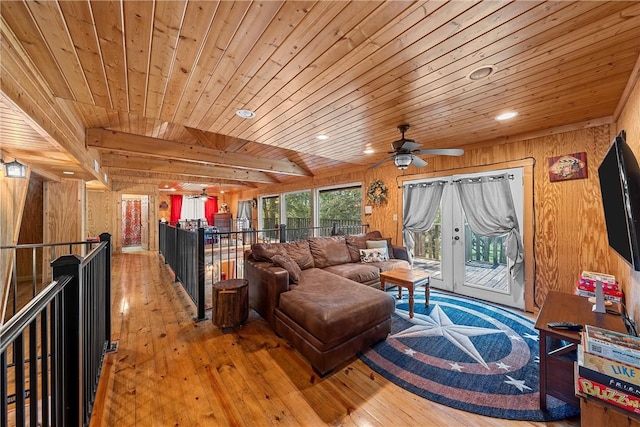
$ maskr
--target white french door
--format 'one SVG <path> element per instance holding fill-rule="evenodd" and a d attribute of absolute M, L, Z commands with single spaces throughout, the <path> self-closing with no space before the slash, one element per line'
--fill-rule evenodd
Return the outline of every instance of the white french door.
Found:
<path fill-rule="evenodd" d="M 423 254 L 419 253 L 423 245 L 416 245 L 414 268 L 427 268 L 432 270 L 430 286 L 457 293 L 517 308 L 524 309 L 524 281 L 523 268 L 515 278 L 511 276 L 506 251 L 505 236 L 495 237 L 479 236 L 472 232 L 466 222 L 465 217 L 456 188 L 452 183 L 457 180 L 507 174 L 509 181 L 519 226 L 522 233 L 524 205 L 522 168 L 512 169 L 435 178 L 431 181 L 446 181 L 441 202 L 440 211 L 431 230 L 425 233 L 414 233 L 414 240 L 422 239 L 421 244 L 426 240 L 427 246 L 437 244 L 439 248 L 432 248 Z"/>

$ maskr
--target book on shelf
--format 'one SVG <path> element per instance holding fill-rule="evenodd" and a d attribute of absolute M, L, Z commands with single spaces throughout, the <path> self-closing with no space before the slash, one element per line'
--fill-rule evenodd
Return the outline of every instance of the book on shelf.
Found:
<path fill-rule="evenodd" d="M 582 271 L 579 279 L 580 283 L 591 283 L 595 285 L 596 281 L 599 281 L 603 283 L 603 288 L 609 287 L 613 289 L 618 289 L 618 284 L 614 276 L 609 274 L 586 271 Z"/>
<path fill-rule="evenodd" d="M 640 338 L 626 334 L 601 328 L 591 325 L 586 325 L 582 334 L 582 343 L 586 352 L 602 356 L 610 359 L 619 361 L 636 367 L 640 367 Z"/>
<path fill-rule="evenodd" d="M 622 303 L 623 298 L 623 294 L 621 291 L 617 291 L 616 294 L 609 294 L 603 291 L 604 299 L 610 301 L 614 303 Z M 588 291 L 577 288 L 575 294 L 580 296 L 587 297 L 595 297 L 596 295 L 594 291 Z"/>
<path fill-rule="evenodd" d="M 618 361 L 614 360 L 595 354 L 585 352 L 583 345 L 578 345 L 577 354 L 577 359 L 579 367 L 584 367 L 612 378 L 632 384 L 640 388 L 640 368 Z"/>
<path fill-rule="evenodd" d="M 579 376 L 600 384 L 610 387 L 628 394 L 629 395 L 640 399 L 640 388 L 636 385 L 627 382 L 590 369 L 579 365 L 578 368 L 578 374 Z"/>
<path fill-rule="evenodd" d="M 634 396 L 614 388 L 583 377 L 578 374 L 576 377 L 576 391 L 585 395 L 591 396 L 626 410 L 640 415 L 640 398 Z"/>
<path fill-rule="evenodd" d="M 615 286 L 603 284 L 603 293 L 608 294 L 614 296 L 622 297 L 623 295 L 622 291 L 618 288 L 617 284 Z M 591 292 L 595 292 L 596 287 L 596 283 L 583 283 L 580 279 L 577 284 L 578 289 Z"/>

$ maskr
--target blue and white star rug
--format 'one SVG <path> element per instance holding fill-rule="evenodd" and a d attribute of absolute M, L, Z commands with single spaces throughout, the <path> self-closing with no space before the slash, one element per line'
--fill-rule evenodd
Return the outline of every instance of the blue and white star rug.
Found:
<path fill-rule="evenodd" d="M 475 300 L 431 290 L 430 307 L 425 307 L 423 295 L 415 295 L 414 318 L 409 318 L 408 299 L 406 292 L 396 303 L 396 311 L 392 318 L 391 335 L 362 354 L 360 358 L 375 371 L 399 386 L 427 399 L 452 407 L 481 415 L 514 420 L 545 421 L 562 419 L 578 415 L 580 410 L 551 397 L 547 397 L 548 410 L 544 413 L 539 407 L 539 337 L 532 321 L 510 310 Z"/>

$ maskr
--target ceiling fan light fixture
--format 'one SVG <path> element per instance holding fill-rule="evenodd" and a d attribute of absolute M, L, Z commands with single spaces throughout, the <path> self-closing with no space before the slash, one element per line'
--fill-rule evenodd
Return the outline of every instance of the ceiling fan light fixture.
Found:
<path fill-rule="evenodd" d="M 237 115 L 242 118 L 246 119 L 250 119 L 255 118 L 256 114 L 252 111 L 247 109 L 240 109 L 236 111 L 236 115 Z"/>
<path fill-rule="evenodd" d="M 408 167 L 412 162 L 412 155 L 410 154 L 397 154 L 399 155 L 394 156 L 394 163 L 399 170 L 406 170 Z"/>

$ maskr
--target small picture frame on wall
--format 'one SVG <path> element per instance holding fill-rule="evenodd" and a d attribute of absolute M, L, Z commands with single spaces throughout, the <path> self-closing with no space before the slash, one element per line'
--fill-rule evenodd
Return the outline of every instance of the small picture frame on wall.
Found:
<path fill-rule="evenodd" d="M 569 180 L 587 178 L 587 165 L 586 152 L 579 152 L 581 153 L 576 153 L 553 157 L 548 158 L 548 162 L 549 178 L 551 182 L 564 181 Z"/>

